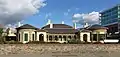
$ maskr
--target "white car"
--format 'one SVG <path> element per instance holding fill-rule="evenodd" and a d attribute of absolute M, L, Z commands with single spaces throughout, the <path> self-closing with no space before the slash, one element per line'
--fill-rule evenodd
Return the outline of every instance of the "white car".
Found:
<path fill-rule="evenodd" d="M 118 43 L 119 41 L 119 39 L 106 39 L 105 38 L 104 43 Z"/>

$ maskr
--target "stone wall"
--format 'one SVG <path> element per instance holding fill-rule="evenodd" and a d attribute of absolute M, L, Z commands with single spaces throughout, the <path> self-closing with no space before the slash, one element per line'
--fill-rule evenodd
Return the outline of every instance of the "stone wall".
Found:
<path fill-rule="evenodd" d="M 100 53 L 104 53 L 105 51 L 105 53 L 120 52 L 120 45 L 118 44 L 10 44 L 12 45 L 8 44 L 2 44 L 4 45 L 0 45 L 0 55 L 4 54 L 8 55 L 9 54 L 31 54 L 38 53 L 42 54 L 53 53 L 59 52 L 68 53 L 74 53 L 78 54 L 89 53 L 98 53 L 96 52 Z"/>

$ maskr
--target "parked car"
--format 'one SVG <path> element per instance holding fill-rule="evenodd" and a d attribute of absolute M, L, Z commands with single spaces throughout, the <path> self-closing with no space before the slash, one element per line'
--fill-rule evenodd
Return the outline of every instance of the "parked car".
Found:
<path fill-rule="evenodd" d="M 106 39 L 105 38 L 104 43 L 119 43 L 119 39 Z"/>

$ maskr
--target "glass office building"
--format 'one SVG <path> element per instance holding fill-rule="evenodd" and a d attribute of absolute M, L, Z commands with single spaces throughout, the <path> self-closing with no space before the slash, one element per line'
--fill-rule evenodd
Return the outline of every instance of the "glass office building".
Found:
<path fill-rule="evenodd" d="M 111 8 L 101 12 L 100 15 L 101 13 L 101 20 L 100 18 L 101 24 L 102 25 L 108 27 L 108 33 L 111 33 L 120 32 L 120 4 L 118 5 L 117 5 Z"/>

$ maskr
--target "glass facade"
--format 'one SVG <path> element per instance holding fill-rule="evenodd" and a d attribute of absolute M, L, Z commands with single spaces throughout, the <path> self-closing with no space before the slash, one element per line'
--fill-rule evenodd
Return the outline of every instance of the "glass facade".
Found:
<path fill-rule="evenodd" d="M 107 31 L 109 33 L 111 33 L 120 32 L 120 4 L 118 5 L 113 7 L 100 13 L 101 15 L 101 20 L 100 18 L 101 22 L 101 25 L 105 26 L 109 28 Z"/>
<path fill-rule="evenodd" d="M 113 23 L 118 22 L 118 17 L 120 17 L 120 10 L 118 6 L 117 6 L 115 7 L 114 7 L 110 9 L 103 12 L 101 12 L 101 25 L 105 25 Z"/>
<path fill-rule="evenodd" d="M 118 17 L 120 21 L 120 5 L 118 8 Z"/>
<path fill-rule="evenodd" d="M 119 4 L 118 11 L 118 23 L 119 21 L 118 26 L 118 30 L 120 33 L 120 6 Z"/>

